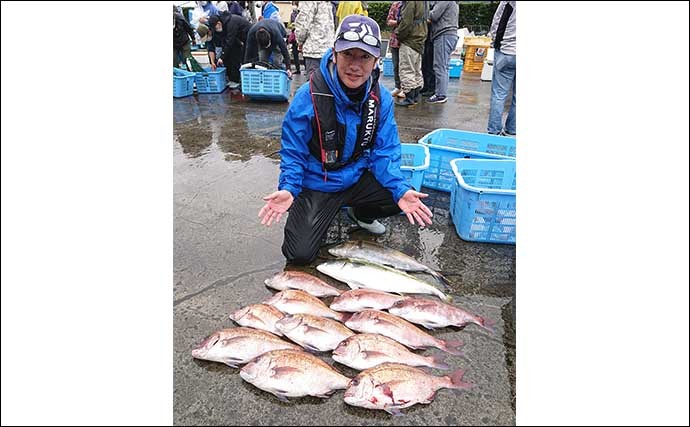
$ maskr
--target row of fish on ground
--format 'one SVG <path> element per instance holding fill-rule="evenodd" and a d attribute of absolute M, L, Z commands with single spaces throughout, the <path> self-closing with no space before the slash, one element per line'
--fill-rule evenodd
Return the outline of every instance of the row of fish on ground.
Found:
<path fill-rule="evenodd" d="M 347 284 L 352 289 L 344 292 L 307 273 L 294 271 L 284 271 L 265 281 L 267 286 L 280 291 L 262 303 L 249 305 L 238 310 L 229 317 L 241 327 L 219 330 L 208 337 L 192 351 L 192 357 L 224 363 L 232 367 L 246 364 L 240 371 L 241 378 L 285 402 L 290 397 L 313 396 L 327 398 L 337 390 L 345 388 L 344 401 L 351 405 L 399 414 L 401 409 L 418 403 L 429 404 L 439 389 L 446 388 L 461 390 L 472 386 L 462 381 L 464 370 L 458 370 L 446 376 L 434 376 L 417 367 L 449 369 L 442 355 L 424 356 L 408 350 L 434 347 L 451 354 L 459 355 L 462 342 L 438 339 L 412 324 L 432 329 L 450 326 L 463 327 L 471 322 L 492 331 L 491 322 L 445 302 L 451 299 L 436 287 L 406 272 L 426 272 L 445 283 L 449 283 L 442 275 L 400 252 L 371 242 L 358 241 L 344 243 L 328 251 L 340 259 L 317 265 L 317 270 Z M 363 372 L 350 379 L 311 353 L 330 352 L 334 361 Z M 329 307 L 318 298 L 335 297 Z M 438 299 L 403 294 L 429 294 Z M 286 336 L 293 343 L 283 340 L 280 336 Z"/>

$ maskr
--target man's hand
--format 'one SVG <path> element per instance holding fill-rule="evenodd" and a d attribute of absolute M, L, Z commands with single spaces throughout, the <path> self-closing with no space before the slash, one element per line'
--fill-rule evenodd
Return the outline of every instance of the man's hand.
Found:
<path fill-rule="evenodd" d="M 264 225 L 269 226 L 274 222 L 279 222 L 283 214 L 289 209 L 292 204 L 294 199 L 291 193 L 286 190 L 279 190 L 262 198 L 267 202 L 261 209 L 258 216 L 262 218 L 261 224 Z"/>
<path fill-rule="evenodd" d="M 422 203 L 420 199 L 428 197 L 428 194 L 422 193 L 412 190 L 408 190 L 400 199 L 398 202 L 398 206 L 406 215 L 411 224 L 415 224 L 415 220 L 420 226 L 431 225 L 432 223 L 431 218 L 433 215 L 429 208 Z"/>
<path fill-rule="evenodd" d="M 216 65 L 215 63 L 211 62 L 210 64 L 212 71 L 216 71 L 217 66 Z"/>
<path fill-rule="evenodd" d="M 288 69 L 287 71 L 287 75 L 290 80 L 292 78 L 292 74 L 291 70 Z"/>

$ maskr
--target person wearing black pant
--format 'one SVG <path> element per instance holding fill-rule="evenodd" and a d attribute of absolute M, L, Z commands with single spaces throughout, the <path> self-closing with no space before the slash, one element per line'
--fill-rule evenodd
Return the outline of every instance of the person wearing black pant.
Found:
<path fill-rule="evenodd" d="M 215 45 L 219 39 L 222 44 L 223 52 L 222 62 L 226 68 L 226 72 L 228 79 L 228 86 L 232 89 L 240 87 L 240 71 L 241 61 L 244 55 L 244 47 L 247 41 L 247 35 L 251 25 L 244 17 L 232 14 L 225 14 L 223 17 L 213 16 L 209 19 L 209 25 L 216 37 L 212 37 L 206 44 L 208 49 L 208 53 L 210 58 L 211 68 L 215 71 L 216 67 L 215 52 Z"/>
<path fill-rule="evenodd" d="M 377 63 L 381 53 L 380 29 L 373 19 L 359 15 L 350 15 L 344 18 L 338 30 L 333 48 L 325 53 L 318 69 L 311 73 L 308 81 L 296 92 L 283 121 L 280 152 L 281 160 L 278 190 L 264 197 L 265 204 L 259 212 L 262 224 L 269 226 L 280 219 L 289 210 L 282 251 L 289 264 L 308 264 L 315 259 L 330 224 L 342 207 L 348 206 L 348 216 L 362 228 L 374 234 L 383 234 L 387 229 L 376 219 L 404 212 L 411 224 L 430 225 L 432 213 L 421 200 L 429 195 L 413 190 L 400 171 L 401 147 L 395 120 L 392 95 L 378 82 L 379 73 Z"/>
<path fill-rule="evenodd" d="M 435 82 L 434 61 L 434 45 L 431 31 L 429 31 L 426 38 L 422 58 L 422 75 L 424 83 L 423 87 L 420 92 L 422 96 L 429 96 L 434 94 L 436 86 Z"/>
<path fill-rule="evenodd" d="M 299 1 L 292 1 L 292 7 L 293 9 L 291 13 L 290 22 L 288 26 L 292 31 L 288 37 L 287 43 L 291 45 L 291 49 L 293 58 L 293 61 L 295 65 L 295 74 L 301 74 L 300 68 L 299 55 L 299 49 L 296 37 L 295 30 L 295 20 L 299 12 Z"/>

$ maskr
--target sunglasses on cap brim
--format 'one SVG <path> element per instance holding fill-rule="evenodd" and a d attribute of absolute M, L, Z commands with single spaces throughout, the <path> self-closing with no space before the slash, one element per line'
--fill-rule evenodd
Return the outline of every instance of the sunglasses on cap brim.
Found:
<path fill-rule="evenodd" d="M 380 48 L 381 43 L 379 39 L 369 34 L 363 36 L 359 33 L 355 31 L 350 30 L 339 34 L 336 40 L 357 41 L 361 41 L 369 46 Z"/>

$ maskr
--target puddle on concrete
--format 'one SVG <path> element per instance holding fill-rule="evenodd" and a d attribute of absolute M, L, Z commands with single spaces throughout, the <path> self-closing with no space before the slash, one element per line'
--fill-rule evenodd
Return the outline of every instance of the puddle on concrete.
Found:
<path fill-rule="evenodd" d="M 314 398 L 299 399 L 288 405 L 242 381 L 234 368 L 191 359 L 190 348 L 215 329 L 234 326 L 226 315 L 244 305 L 264 300 L 273 293 L 261 282 L 286 266 L 280 250 L 284 222 L 269 228 L 261 226 L 257 216 L 262 196 L 275 190 L 279 171 L 280 125 L 288 103 L 256 103 L 229 91 L 216 95 L 202 95 L 174 100 L 173 128 L 174 216 L 174 424 L 391 425 L 515 425 L 515 246 L 468 243 L 458 238 L 448 212 L 449 194 L 432 191 L 428 203 L 434 213 L 434 224 L 424 229 L 409 224 L 405 216 L 386 218 L 387 233 L 377 239 L 358 229 L 342 213 L 329 228 L 324 246 L 350 239 L 368 239 L 396 248 L 442 272 L 449 278 L 458 305 L 496 320 L 498 333 L 493 337 L 469 326 L 462 331 L 447 328 L 432 333 L 443 338 L 460 338 L 466 341 L 469 359 L 451 359 L 452 366 L 468 369 L 468 378 L 478 386 L 473 390 L 457 394 L 447 390 L 439 392 L 434 402 L 405 410 L 405 417 L 394 418 L 385 413 L 350 407 L 342 401 L 342 391 L 325 401 Z M 401 140 L 412 143 L 435 128 L 446 127 L 480 131 L 485 128 L 489 94 L 478 78 L 451 82 L 449 93 L 452 101 L 442 106 L 423 104 L 414 109 L 395 109 Z M 316 272 L 315 265 L 329 257 L 325 246 L 315 264 L 300 268 L 343 288 L 341 284 Z M 345 375 L 355 372 L 336 364 Z M 300 80 L 298 76 L 291 89 L 294 93 Z M 383 83 L 392 88 L 392 80 L 387 78 Z"/>

